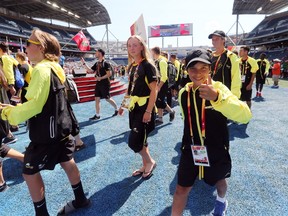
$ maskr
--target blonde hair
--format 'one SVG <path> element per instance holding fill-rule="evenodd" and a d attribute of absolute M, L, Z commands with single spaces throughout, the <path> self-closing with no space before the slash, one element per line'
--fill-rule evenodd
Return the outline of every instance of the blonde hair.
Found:
<path fill-rule="evenodd" d="M 23 52 L 19 52 L 17 53 L 16 54 L 16 58 L 18 58 L 22 61 L 25 61 L 26 59 L 26 54 Z"/>
<path fill-rule="evenodd" d="M 157 72 L 157 76 L 158 75 L 158 71 L 151 56 L 151 54 L 145 42 L 142 37 L 141 37 L 137 35 L 132 35 L 134 36 L 130 36 L 127 41 L 127 46 L 128 48 L 128 43 L 130 39 L 137 39 L 142 46 L 143 46 L 143 50 L 141 52 L 141 57 L 146 59 L 149 63 L 154 66 Z M 128 53 L 128 68 L 130 68 L 134 61 L 133 57 L 131 56 L 129 52 Z"/>
<path fill-rule="evenodd" d="M 34 29 L 32 32 L 32 35 L 34 35 L 40 43 L 41 45 L 44 49 L 44 55 L 45 59 L 49 59 L 47 60 L 58 62 L 59 60 L 61 49 L 60 45 L 56 37 L 46 32 L 42 31 L 38 29 Z"/>

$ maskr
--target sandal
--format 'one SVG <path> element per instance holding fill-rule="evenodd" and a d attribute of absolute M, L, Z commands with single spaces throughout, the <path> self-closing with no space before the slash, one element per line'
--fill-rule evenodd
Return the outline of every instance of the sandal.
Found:
<path fill-rule="evenodd" d="M 141 170 L 143 167 L 140 169 L 136 169 L 138 170 L 133 171 L 132 176 L 135 177 L 136 177 L 143 174 L 144 172 L 145 171 Z M 145 169 L 144 168 L 144 170 L 145 170 Z"/>
<path fill-rule="evenodd" d="M 64 215 L 66 215 L 75 211 L 82 208 L 86 208 L 90 206 L 91 204 L 91 202 L 88 198 L 86 202 L 86 203 L 81 206 L 77 208 L 74 207 L 73 202 L 74 201 L 70 201 L 67 203 L 66 204 L 62 209 L 58 211 L 57 216 Z"/>
<path fill-rule="evenodd" d="M 143 172 L 142 179 L 147 180 L 153 175 L 153 172 L 157 165 L 156 162 L 155 162 L 150 171 L 146 172 L 146 171 Z"/>

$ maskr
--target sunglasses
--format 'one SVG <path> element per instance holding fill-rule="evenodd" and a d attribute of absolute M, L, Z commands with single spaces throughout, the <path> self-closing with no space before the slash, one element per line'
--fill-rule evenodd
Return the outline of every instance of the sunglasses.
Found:
<path fill-rule="evenodd" d="M 29 44 L 40 45 L 42 44 L 38 41 L 34 41 L 29 39 L 26 41 L 26 45 L 27 47 L 31 45 Z"/>

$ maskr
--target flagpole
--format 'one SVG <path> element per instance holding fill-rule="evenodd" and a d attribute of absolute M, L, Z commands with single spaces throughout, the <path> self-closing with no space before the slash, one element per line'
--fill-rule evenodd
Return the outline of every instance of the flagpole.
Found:
<path fill-rule="evenodd" d="M 73 39 L 75 35 L 76 35 L 84 29 L 83 27 L 82 29 L 77 32 L 70 40 L 61 47 L 62 50 L 67 44 L 68 46 L 68 43 L 70 43 Z"/>

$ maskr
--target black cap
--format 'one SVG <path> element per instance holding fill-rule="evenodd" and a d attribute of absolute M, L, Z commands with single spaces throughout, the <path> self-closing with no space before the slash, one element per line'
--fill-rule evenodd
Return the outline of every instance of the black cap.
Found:
<path fill-rule="evenodd" d="M 99 52 L 104 56 L 105 55 L 105 51 L 103 49 L 100 48 L 98 49 L 95 50 Z"/>
<path fill-rule="evenodd" d="M 226 35 L 223 31 L 219 30 L 217 30 L 215 31 L 208 36 L 209 40 L 210 38 L 211 40 L 213 35 L 220 36 L 225 38 L 226 36 Z"/>
<path fill-rule="evenodd" d="M 191 63 L 196 62 L 202 62 L 210 65 L 211 63 L 211 56 L 210 52 L 205 49 L 200 48 L 198 49 L 193 50 L 189 53 L 188 53 L 185 60 L 186 64 L 186 69 L 194 64 Z"/>

